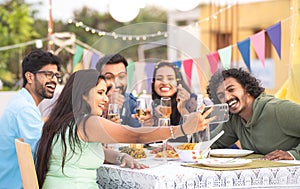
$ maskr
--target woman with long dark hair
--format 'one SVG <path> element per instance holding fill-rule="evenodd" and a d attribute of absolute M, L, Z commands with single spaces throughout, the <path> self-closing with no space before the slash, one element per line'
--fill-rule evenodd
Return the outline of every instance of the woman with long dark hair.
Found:
<path fill-rule="evenodd" d="M 107 89 L 105 79 L 95 70 L 81 70 L 72 74 L 61 93 L 47 121 L 45 122 L 40 140 L 37 147 L 36 162 L 39 185 L 42 188 L 98 188 L 96 181 L 96 169 L 105 162 L 119 164 L 123 167 L 140 168 L 148 167 L 135 161 L 131 156 L 103 148 L 102 143 L 108 144 L 115 143 L 146 143 L 160 141 L 169 138 L 175 138 L 205 129 L 212 119 L 205 119 L 210 112 L 209 110 L 202 115 L 200 112 L 190 114 L 186 123 L 180 126 L 164 127 L 152 127 L 134 128 L 112 122 L 101 117 L 105 104 L 109 102 L 106 93 Z"/>
<path fill-rule="evenodd" d="M 152 85 L 152 97 L 154 109 L 154 123 L 157 123 L 157 121 L 161 116 L 159 104 L 162 97 L 171 97 L 171 106 L 172 112 L 170 118 L 171 125 L 177 125 L 181 123 L 183 115 L 185 115 L 196 110 L 196 107 L 194 106 L 195 109 L 189 109 L 188 103 L 190 99 L 191 93 L 190 89 L 184 81 L 182 76 L 179 70 L 176 65 L 170 62 L 159 62 L 155 67 L 153 74 Z M 187 137 L 181 137 L 177 139 L 176 138 L 176 142 L 185 142 Z M 173 141 L 175 140 L 170 140 Z"/>

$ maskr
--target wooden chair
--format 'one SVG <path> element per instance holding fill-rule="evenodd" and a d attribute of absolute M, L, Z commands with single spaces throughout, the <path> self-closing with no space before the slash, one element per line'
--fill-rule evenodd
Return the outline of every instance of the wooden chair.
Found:
<path fill-rule="evenodd" d="M 19 139 L 15 139 L 15 143 L 18 160 L 18 164 L 19 164 L 22 181 L 23 189 L 37 189 L 39 188 L 38 183 L 37 176 L 36 172 L 33 158 L 31 149 L 29 144 L 24 142 L 24 139 L 22 138 L 17 138 Z"/>

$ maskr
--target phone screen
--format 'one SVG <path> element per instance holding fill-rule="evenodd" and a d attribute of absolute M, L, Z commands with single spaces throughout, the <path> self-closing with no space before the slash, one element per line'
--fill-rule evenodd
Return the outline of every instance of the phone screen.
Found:
<path fill-rule="evenodd" d="M 229 119 L 229 111 L 228 104 L 224 103 L 225 104 L 219 104 L 208 106 L 205 107 L 204 112 L 206 112 L 209 108 L 213 107 L 213 111 L 208 115 L 208 119 L 210 117 L 214 117 L 215 115 L 216 119 L 210 122 L 210 124 L 213 123 L 218 123 L 227 122 Z"/>

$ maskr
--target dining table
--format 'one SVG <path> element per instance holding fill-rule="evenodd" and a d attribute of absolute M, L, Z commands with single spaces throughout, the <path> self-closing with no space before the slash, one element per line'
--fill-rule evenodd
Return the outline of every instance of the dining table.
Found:
<path fill-rule="evenodd" d="M 143 169 L 138 169 L 122 168 L 118 165 L 106 164 L 101 165 L 97 171 L 97 182 L 100 189 L 112 189 L 118 188 L 127 189 L 182 189 L 205 188 L 300 188 L 300 161 L 295 160 L 283 161 L 272 161 L 260 159 L 261 155 L 257 154 L 251 154 L 237 159 L 245 159 L 251 160 L 251 162 L 241 166 L 223 167 L 208 166 L 198 162 L 185 162 L 178 158 L 170 158 L 165 161 L 161 158 L 157 158 L 153 155 L 147 153 L 147 158 L 138 159 L 138 161 L 149 166 L 149 168 Z M 219 159 L 219 158 L 210 157 L 208 160 Z M 229 161 L 235 160 L 237 158 L 233 158 Z"/>

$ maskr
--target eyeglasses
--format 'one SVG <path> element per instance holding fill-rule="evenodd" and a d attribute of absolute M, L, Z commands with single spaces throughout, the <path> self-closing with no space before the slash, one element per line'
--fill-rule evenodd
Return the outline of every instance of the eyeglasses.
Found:
<path fill-rule="evenodd" d="M 110 81 L 115 80 L 115 78 L 118 78 L 120 80 L 126 80 L 127 78 L 127 73 L 125 72 L 121 72 L 116 75 L 116 77 L 115 76 L 115 75 L 109 72 L 107 73 L 104 74 L 104 75 L 106 79 L 106 80 Z"/>
<path fill-rule="evenodd" d="M 54 75 L 59 81 L 62 77 L 61 73 L 57 72 L 58 73 L 54 73 L 53 71 L 40 70 L 40 71 L 33 72 L 34 74 L 38 74 L 41 73 L 45 74 L 45 76 L 49 79 L 53 79 Z"/>

